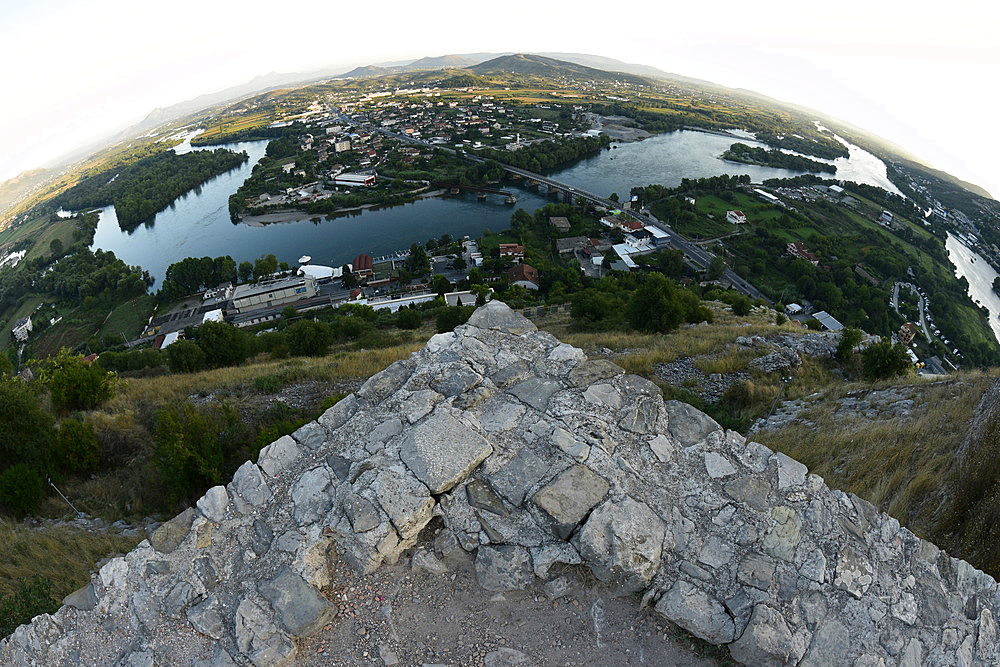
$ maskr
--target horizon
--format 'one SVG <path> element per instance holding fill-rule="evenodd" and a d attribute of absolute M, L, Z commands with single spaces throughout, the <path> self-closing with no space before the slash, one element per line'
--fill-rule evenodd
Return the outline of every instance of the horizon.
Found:
<path fill-rule="evenodd" d="M 623 16 L 643 16 L 642 28 L 597 31 L 591 16 L 565 15 L 555 9 L 515 3 L 504 14 L 526 13 L 533 21 L 509 36 L 495 37 L 466 29 L 491 18 L 490 14 L 471 14 L 456 3 L 437 3 L 438 10 L 401 25 L 393 16 L 406 9 L 399 3 L 389 3 L 385 25 L 353 25 L 336 30 L 339 13 L 311 0 L 293 10 L 311 20 L 279 27 L 258 18 L 274 13 L 269 5 L 249 3 L 234 17 L 223 7 L 180 1 L 166 18 L 191 17 L 186 23 L 150 35 L 149 23 L 162 19 L 163 7 L 137 8 L 120 0 L 102 0 L 85 5 L 67 0 L 50 0 L 44 3 L 0 9 L 0 53 L 20 67 L 5 67 L 0 79 L 14 103 L 0 109 L 0 138 L 8 149 L 0 158 L 0 183 L 30 170 L 53 165 L 86 148 L 107 142 L 154 111 L 233 87 L 271 73 L 345 72 L 358 66 L 461 53 L 523 53 L 556 52 L 598 55 L 767 96 L 784 103 L 810 108 L 879 136 L 926 164 L 999 195 L 1000 183 L 990 158 L 1000 142 L 956 112 L 956 102 L 967 100 L 987 109 L 992 93 L 985 88 L 1000 72 L 1000 49 L 991 34 L 1000 10 L 961 2 L 950 6 L 947 14 L 903 6 L 872 9 L 855 0 L 834 9 L 803 10 L 788 0 L 769 3 L 770 12 L 730 3 L 730 7 L 661 9 L 651 13 L 628 4 L 615 12 Z M 288 46 L 286 30 L 311 25 L 324 40 L 296 39 Z M 668 32 L 675 23 L 684 26 L 681 33 Z M 79 35 L 98 35 L 81 42 Z M 369 38 L 379 30 L 383 39 Z"/>

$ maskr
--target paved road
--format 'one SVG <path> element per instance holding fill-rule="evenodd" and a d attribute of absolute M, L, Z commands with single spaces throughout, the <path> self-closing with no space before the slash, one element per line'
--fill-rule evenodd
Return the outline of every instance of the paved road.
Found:
<path fill-rule="evenodd" d="M 643 211 L 639 212 L 628 210 L 623 213 L 644 224 L 657 227 L 667 234 L 670 244 L 683 252 L 688 263 L 697 268 L 707 269 L 715 255 L 689 241 L 650 213 Z M 500 163 L 508 172 L 565 192 L 609 209 L 618 208 L 620 204 L 600 196 L 536 173 Z M 769 304 L 774 303 L 754 286 L 728 268 L 722 276 L 739 291 L 755 299 L 760 299 Z M 456 154 L 455 150 L 379 128 L 377 131 L 387 136 Z M 463 156 L 472 161 L 483 163 L 484 159 L 464 152 Z"/>

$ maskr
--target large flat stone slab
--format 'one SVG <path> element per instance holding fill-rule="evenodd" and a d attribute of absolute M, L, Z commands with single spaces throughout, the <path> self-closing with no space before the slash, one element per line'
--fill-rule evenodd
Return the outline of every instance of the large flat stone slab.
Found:
<path fill-rule="evenodd" d="M 436 412 L 423 422 L 412 429 L 405 437 L 400 449 L 400 458 L 420 481 L 434 494 L 446 492 L 468 476 L 483 460 L 493 452 L 493 448 L 486 439 L 470 427 L 445 412 Z"/>
<path fill-rule="evenodd" d="M 574 465 L 560 473 L 548 484 L 535 493 L 531 501 L 549 516 L 553 523 L 553 532 L 562 539 L 566 539 L 586 516 L 588 512 L 604 498 L 610 487 L 607 481 L 583 465 Z"/>

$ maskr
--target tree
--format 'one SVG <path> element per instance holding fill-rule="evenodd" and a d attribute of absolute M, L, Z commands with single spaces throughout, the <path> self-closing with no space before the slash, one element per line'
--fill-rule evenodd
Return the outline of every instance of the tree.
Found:
<path fill-rule="evenodd" d="M 254 265 L 248 261 L 244 261 L 239 264 L 238 271 L 240 282 L 247 283 L 254 277 Z"/>
<path fill-rule="evenodd" d="M 194 372 L 203 369 L 207 363 L 205 353 L 199 345 L 192 341 L 184 340 L 178 340 L 166 348 L 167 361 L 170 370 L 176 373 L 185 373 Z"/>
<path fill-rule="evenodd" d="M 64 248 L 63 242 L 58 238 L 53 238 L 50 242 L 50 251 L 52 256 L 55 257 L 62 255 Z"/>
<path fill-rule="evenodd" d="M 282 310 L 282 318 L 286 320 L 290 320 L 298 316 L 298 312 L 295 307 L 291 305 L 286 305 Z"/>
<path fill-rule="evenodd" d="M 867 380 L 878 380 L 887 379 L 905 374 L 913 367 L 905 346 L 900 343 L 894 344 L 889 340 L 883 338 L 877 343 L 868 347 L 861 353 L 862 361 L 862 373 Z"/>
<path fill-rule="evenodd" d="M 156 413 L 154 458 L 174 500 L 184 499 L 220 481 L 224 456 L 217 434 L 219 429 L 208 416 L 189 403 L 183 402 L 161 410 Z"/>
<path fill-rule="evenodd" d="M 609 195 L 609 200 L 616 203 L 620 201 L 619 196 L 617 192 L 612 192 L 610 196 Z"/>
<path fill-rule="evenodd" d="M 711 261 L 706 271 L 706 277 L 710 280 L 719 280 L 728 268 L 724 260 L 721 256 L 715 255 Z"/>
<path fill-rule="evenodd" d="M 442 309 L 437 316 L 436 323 L 438 333 L 443 333 L 451 331 L 456 327 L 466 322 L 475 310 L 475 306 L 453 306 Z"/>
<path fill-rule="evenodd" d="M 0 474 L 0 502 L 11 513 L 19 517 L 23 517 L 36 511 L 45 494 L 44 482 L 40 475 L 26 463 L 17 463 Z"/>
<path fill-rule="evenodd" d="M 286 336 L 289 353 L 295 356 L 320 356 L 327 353 L 333 340 L 333 335 L 330 326 L 325 323 L 304 319 L 292 324 L 284 330 Z"/>
<path fill-rule="evenodd" d="M 459 255 L 453 262 L 454 269 L 461 271 L 467 268 L 467 263 L 463 256 Z"/>
<path fill-rule="evenodd" d="M 650 273 L 633 293 L 627 305 L 627 317 L 631 327 L 643 331 L 665 333 L 676 329 L 685 318 L 677 296 L 677 289 L 664 275 L 657 273 Z"/>
<path fill-rule="evenodd" d="M 443 275 L 439 274 L 435 274 L 431 280 L 431 290 L 440 296 L 442 296 L 450 290 L 451 286 L 451 282 Z"/>
<path fill-rule="evenodd" d="M 62 422 L 56 435 L 54 453 L 54 462 L 57 468 L 66 472 L 76 474 L 88 473 L 96 469 L 100 462 L 99 445 L 93 427 L 87 423 L 71 419 Z"/>
<path fill-rule="evenodd" d="M 215 322 L 209 321 L 193 329 L 194 340 L 204 353 L 207 366 L 212 367 L 218 367 L 235 365 L 243 362 L 249 355 L 251 351 L 249 336 L 241 330 L 231 325 L 221 322 Z"/>
<path fill-rule="evenodd" d="M 750 312 L 752 307 L 752 302 L 746 295 L 739 295 L 732 300 L 731 308 L 734 314 L 741 317 L 747 316 Z"/>
<path fill-rule="evenodd" d="M 81 355 L 73 355 L 64 347 L 55 358 L 46 363 L 40 371 L 40 377 L 49 387 L 51 400 L 54 408 L 61 412 L 92 409 L 113 396 L 119 383 L 116 373 L 106 370 L 99 365 L 85 360 Z"/>
<path fill-rule="evenodd" d="M 52 417 L 45 411 L 32 388 L 17 378 L 0 377 L 0 464 L 13 461 L 28 462 L 38 461 L 51 442 L 54 432 Z"/>
<path fill-rule="evenodd" d="M 403 307 L 399 309 L 396 315 L 396 326 L 402 329 L 415 329 L 421 326 L 423 319 L 418 310 Z"/>
<path fill-rule="evenodd" d="M 845 328 L 842 332 L 841 338 L 835 353 L 835 357 L 838 362 L 845 363 L 852 357 L 855 349 L 861 341 L 863 336 L 862 332 L 858 329 L 854 328 Z"/>
<path fill-rule="evenodd" d="M 274 254 L 269 254 L 255 260 L 253 267 L 253 276 L 255 280 L 260 280 L 277 272 L 278 268 L 278 262 Z"/>

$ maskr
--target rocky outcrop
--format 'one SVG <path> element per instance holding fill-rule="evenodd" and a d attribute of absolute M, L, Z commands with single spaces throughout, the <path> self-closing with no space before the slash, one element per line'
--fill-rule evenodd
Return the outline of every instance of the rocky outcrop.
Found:
<path fill-rule="evenodd" d="M 432 338 L 423 350 L 383 371 L 309 425 L 263 449 L 257 462 L 243 465 L 228 485 L 216 487 L 127 555 L 110 561 L 55 614 L 38 617 L 0 644 L 2 664 L 115 664 L 277 665 L 294 663 L 299 641 L 330 621 L 333 608 L 322 592 L 330 580 L 330 559 L 341 558 L 363 572 L 393 562 L 419 541 L 422 529 L 437 516 L 442 524 L 434 544 L 475 554 L 475 575 L 487 591 L 511 590 L 552 578 L 557 563 L 580 565 L 621 594 L 634 594 L 657 613 L 706 641 L 729 645 L 733 658 L 748 664 L 858 665 L 987 664 L 997 661 L 998 586 L 992 578 L 947 555 L 853 495 L 830 489 L 800 463 L 720 427 L 687 405 L 663 402 L 658 387 L 605 361 L 591 361 L 495 301 L 478 310 L 466 325 Z M 412 561 L 430 572 L 440 568 L 427 553 Z"/>

